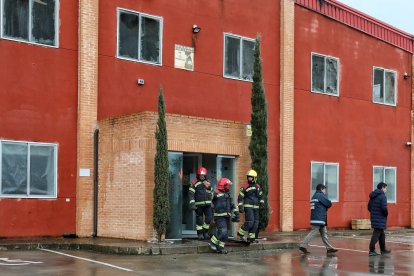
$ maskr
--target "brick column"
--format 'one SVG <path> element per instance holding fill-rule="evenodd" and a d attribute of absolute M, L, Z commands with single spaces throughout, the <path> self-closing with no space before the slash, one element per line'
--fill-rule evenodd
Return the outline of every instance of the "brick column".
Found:
<path fill-rule="evenodd" d="M 79 41 L 78 50 L 78 121 L 77 154 L 78 158 L 77 165 L 77 204 L 76 231 L 78 236 L 90 236 L 93 231 L 93 137 L 94 131 L 97 125 L 98 61 L 98 16 L 99 0 L 79 0 L 79 22 L 78 37 Z M 82 176 L 78 176 L 81 168 L 90 170 L 90 175 Z"/>
<path fill-rule="evenodd" d="M 411 228 L 414 228 L 414 145 L 411 145 L 411 184 L 410 182 L 411 190 Z M 412 54 L 411 63 L 411 95 L 412 99 L 411 116 L 411 141 L 413 144 L 414 140 L 414 54 Z"/>
<path fill-rule="evenodd" d="M 280 227 L 281 231 L 293 231 L 293 207 L 294 153 L 294 4 L 294 0 L 281 0 L 280 40 Z"/>

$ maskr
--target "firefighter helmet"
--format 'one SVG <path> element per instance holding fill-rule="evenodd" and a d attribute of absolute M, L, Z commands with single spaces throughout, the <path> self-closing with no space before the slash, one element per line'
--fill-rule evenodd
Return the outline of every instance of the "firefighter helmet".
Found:
<path fill-rule="evenodd" d="M 257 178 L 257 172 L 255 170 L 251 169 L 246 173 L 247 178 L 248 177 L 252 177 L 253 178 L 253 182 L 256 182 Z"/>
<path fill-rule="evenodd" d="M 219 190 L 223 190 L 225 191 L 230 189 L 230 185 L 233 183 L 228 179 L 226 178 L 222 178 L 218 181 L 217 188 Z"/>
<path fill-rule="evenodd" d="M 196 176 L 200 176 L 202 175 L 206 176 L 207 175 L 207 171 L 206 168 L 202 167 L 199 167 L 197 170 L 196 174 L 198 175 Z"/>

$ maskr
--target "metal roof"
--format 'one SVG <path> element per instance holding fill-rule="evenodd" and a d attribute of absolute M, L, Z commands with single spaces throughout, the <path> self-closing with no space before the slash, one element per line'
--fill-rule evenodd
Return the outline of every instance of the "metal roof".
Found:
<path fill-rule="evenodd" d="M 372 36 L 412 53 L 414 52 L 414 35 L 407 33 L 359 11 L 334 0 L 295 0 L 296 4 L 319 13 Z"/>

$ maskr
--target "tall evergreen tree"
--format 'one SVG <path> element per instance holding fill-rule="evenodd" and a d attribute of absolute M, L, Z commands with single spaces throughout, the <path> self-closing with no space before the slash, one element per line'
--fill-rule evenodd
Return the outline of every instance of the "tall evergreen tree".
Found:
<path fill-rule="evenodd" d="M 167 131 L 165 117 L 165 105 L 162 87 L 161 89 L 160 87 L 158 101 L 158 120 L 155 134 L 156 142 L 156 151 L 154 163 L 154 180 L 153 203 L 153 225 L 155 230 L 156 230 L 158 242 L 160 242 L 166 231 L 170 216 L 168 191 L 169 175 L 168 147 L 167 140 Z"/>
<path fill-rule="evenodd" d="M 252 106 L 251 120 L 252 134 L 249 146 L 249 149 L 252 163 L 251 166 L 258 174 L 257 182 L 259 183 L 263 193 L 263 198 L 265 202 L 265 208 L 260 210 L 259 229 L 263 230 L 267 227 L 269 220 L 268 189 L 268 140 L 267 117 L 267 105 L 265 93 L 263 85 L 262 74 L 262 65 L 260 49 L 260 36 L 258 35 L 256 39 L 254 50 L 254 67 L 251 102 Z"/>

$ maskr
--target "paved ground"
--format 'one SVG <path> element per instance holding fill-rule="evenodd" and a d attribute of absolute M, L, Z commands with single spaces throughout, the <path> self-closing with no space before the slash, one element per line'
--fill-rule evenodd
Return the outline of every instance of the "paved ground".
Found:
<path fill-rule="evenodd" d="M 267 250 L 236 252 L 232 252 L 226 255 L 208 254 L 185 254 L 149 256 L 115 255 L 71 250 L 43 250 L 39 249 L 28 251 L 0 251 L 0 275 L 7 275 L 138 275 L 269 275 L 366 275 L 375 274 L 398 275 L 414 275 L 414 233 L 404 233 L 387 235 L 387 247 L 393 251 L 390 255 L 372 257 L 368 257 L 369 236 L 340 236 L 337 232 L 331 239 L 332 244 L 340 250 L 336 255 L 328 256 L 318 236 L 314 239 L 310 248 L 311 254 L 304 256 L 298 249 L 286 250 Z"/>

